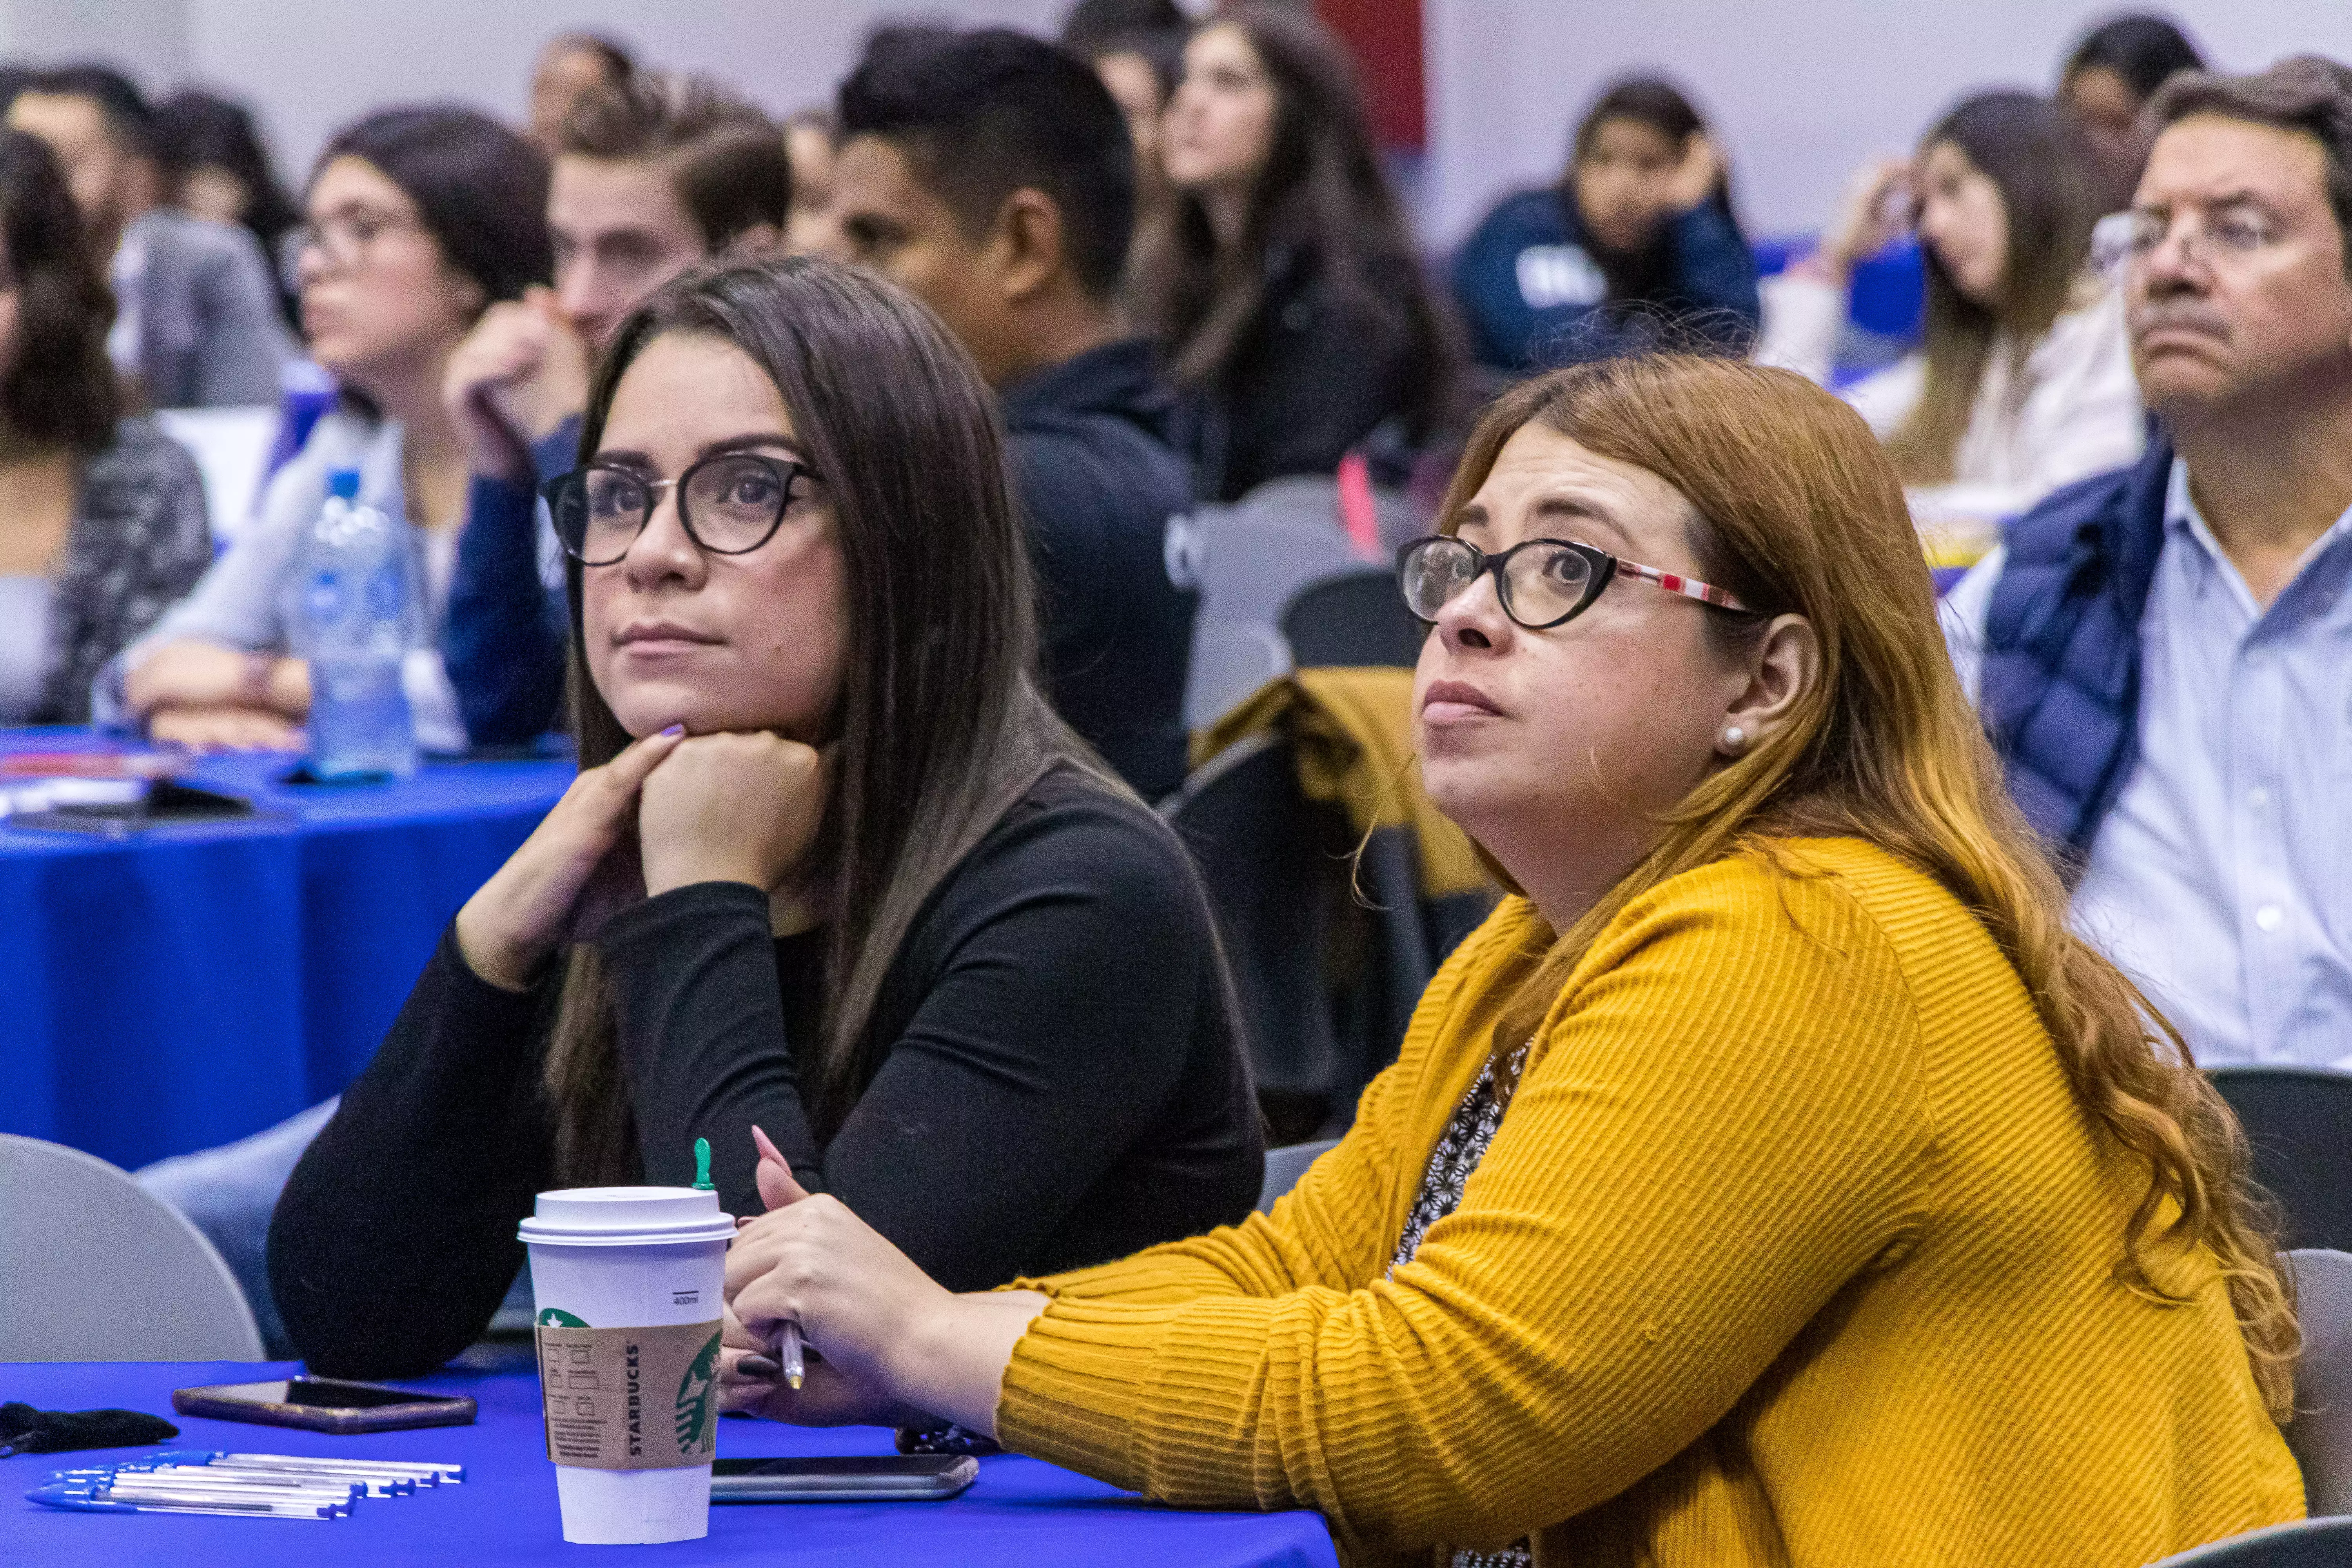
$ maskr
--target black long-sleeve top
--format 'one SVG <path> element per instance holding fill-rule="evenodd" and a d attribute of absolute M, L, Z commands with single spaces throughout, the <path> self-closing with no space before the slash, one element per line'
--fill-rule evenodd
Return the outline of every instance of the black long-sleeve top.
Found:
<path fill-rule="evenodd" d="M 798 1065 L 823 1013 L 821 933 L 772 939 L 766 895 L 742 883 L 677 889 L 626 910 L 599 932 L 646 1182 L 683 1186 L 693 1181 L 692 1141 L 708 1137 L 722 1206 L 757 1214 L 752 1123 L 772 1137 L 805 1186 L 834 1193 L 940 1282 L 957 1290 L 1102 1260 L 1240 1218 L 1262 1179 L 1262 1143 L 1210 914 L 1180 845 L 1149 813 L 1067 771 L 1050 774 L 1013 807 L 929 900 L 887 970 L 872 1023 L 887 1051 L 836 1134 L 820 1145 L 801 1100 Z M 554 1184 L 551 1113 L 540 1083 L 558 984 L 509 994 L 475 977 L 446 934 L 384 1043 L 288 1182 L 268 1237 L 272 1288 L 292 1339 L 317 1372 L 351 1376 L 414 1376 L 442 1363 L 479 1335 L 523 1260 L 515 1227 Z"/>

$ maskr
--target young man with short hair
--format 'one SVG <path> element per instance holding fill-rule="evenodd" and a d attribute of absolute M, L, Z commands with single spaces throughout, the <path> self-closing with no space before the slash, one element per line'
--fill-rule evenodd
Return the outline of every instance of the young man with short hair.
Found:
<path fill-rule="evenodd" d="M 2164 428 L 2137 465 L 2062 490 L 2010 526 L 2003 544 L 1953 591 L 1944 612 L 1957 658 L 2027 817 L 2071 858 L 2074 926 L 2140 982 L 2204 1064 L 2256 1062 L 2352 1068 L 2352 839 L 2344 816 L 2352 710 L 2344 650 L 2352 641 L 2352 71 L 2307 57 L 2251 77 L 2176 76 L 2149 106 L 2158 132 L 2131 210 L 2124 286 L 2139 390 Z"/>
<path fill-rule="evenodd" d="M 84 65 L 30 74 L 7 107 L 6 125 L 41 139 L 55 152 L 89 232 L 92 256 L 107 259 L 119 309 L 107 347 L 118 369 L 138 384 L 149 405 L 161 408 L 278 404 L 281 367 L 296 352 L 280 316 L 270 266 L 250 233 L 161 205 L 154 114 L 137 88 L 119 73 L 100 66 Z"/>
<path fill-rule="evenodd" d="M 1150 345 L 1123 333 L 1117 300 L 1135 206 L 1133 157 L 1122 113 L 1091 69 L 1056 47 L 1010 30 L 905 27 L 879 32 L 838 94 L 841 138 L 832 205 L 841 255 L 895 279 L 927 302 L 963 343 L 1003 400 L 1017 502 L 1024 508 L 1040 582 L 1045 675 L 1055 708 L 1141 795 L 1155 799 L 1181 784 L 1187 760 L 1182 706 L 1199 591 L 1172 573 L 1170 525 L 1193 500 L 1190 467 L 1168 437 L 1172 401 L 1155 377 Z"/>
<path fill-rule="evenodd" d="M 554 722 L 562 686 L 568 622 L 556 560 L 538 540 L 535 484 L 573 468 L 592 362 L 632 308 L 671 278 L 718 253 L 779 245 L 790 203 L 791 175 L 781 131 L 758 110 L 706 78 L 645 73 L 583 95 L 562 122 L 550 185 L 548 220 L 555 248 L 555 287 L 491 307 L 450 359 L 444 398 L 472 445 L 474 477 L 452 589 L 443 652 L 469 734 L 478 745 L 531 742 Z"/>

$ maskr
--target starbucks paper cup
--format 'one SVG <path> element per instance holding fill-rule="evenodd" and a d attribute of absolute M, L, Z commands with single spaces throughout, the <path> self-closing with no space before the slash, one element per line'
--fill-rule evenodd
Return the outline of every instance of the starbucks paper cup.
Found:
<path fill-rule="evenodd" d="M 717 1379 L 726 1247 L 737 1226 L 709 1191 L 635 1185 L 541 1193 L 519 1235 L 528 1244 L 536 1309 L 535 1330 L 549 1456 L 555 1465 L 564 1540 L 581 1543 L 656 1543 L 705 1537 L 717 1416 Z"/>

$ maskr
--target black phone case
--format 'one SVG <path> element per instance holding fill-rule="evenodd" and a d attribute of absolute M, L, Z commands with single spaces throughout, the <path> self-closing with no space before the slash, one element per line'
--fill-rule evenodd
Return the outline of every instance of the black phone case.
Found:
<path fill-rule="evenodd" d="M 203 1385 L 173 1391 L 173 1410 L 185 1415 L 340 1434 L 346 1434 L 473 1424 L 478 1408 L 473 1397 L 417 1394 L 415 1403 L 384 1405 L 365 1409 L 341 1409 L 233 1397 L 230 1391 L 244 1385 Z"/>

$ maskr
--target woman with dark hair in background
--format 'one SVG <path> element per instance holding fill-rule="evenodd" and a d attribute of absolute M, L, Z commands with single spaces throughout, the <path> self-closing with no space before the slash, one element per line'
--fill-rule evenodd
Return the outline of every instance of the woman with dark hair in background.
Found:
<path fill-rule="evenodd" d="M 0 725 L 85 721 L 96 671 L 196 581 L 211 554 L 203 489 L 193 460 L 146 417 L 123 418 L 124 398 L 105 349 L 114 305 L 54 154 L 43 142 L 21 132 L 0 130 Z"/>
<path fill-rule="evenodd" d="M 2060 486 L 2131 462 L 2146 437 L 2119 296 L 2091 270 L 2091 230 L 2100 212 L 2087 160 L 2069 118 L 2049 100 L 2023 92 L 1993 92 L 1965 99 L 1926 132 L 1916 158 L 1867 165 L 1851 182 L 1845 206 L 1817 253 L 1776 283 L 1760 358 L 1825 382 L 1843 318 L 1852 267 L 1913 226 L 1926 257 L 1926 333 L 1921 350 L 1853 385 L 1844 394 L 1889 447 L 1924 528 L 1951 532 L 1944 564 L 1966 564 L 1999 519 L 2021 511 Z"/>
<path fill-rule="evenodd" d="M 1470 326 L 1474 355 L 1481 365 L 1507 375 L 1654 345 L 1664 336 L 1686 348 L 1692 338 L 1743 353 L 1752 342 L 1760 317 L 1755 261 L 1733 213 L 1724 159 L 1696 110 L 1683 93 L 1663 79 L 1634 77 L 1610 87 L 1585 114 L 1575 133 L 1569 170 L 1557 185 L 1508 196 L 1489 213 L 1458 252 L 1453 270 L 1454 293 Z"/>
<path fill-rule="evenodd" d="M 2093 27 L 2071 54 L 2061 75 L 2057 100 L 2074 116 L 2092 159 L 2104 212 L 2127 208 L 2147 156 L 2150 140 L 2140 125 L 2141 111 L 2157 89 L 2179 71 L 2205 69 L 2202 56 L 2173 22 L 2153 15 L 2126 15 Z"/>
<path fill-rule="evenodd" d="M 269 480 L 253 524 L 189 595 L 109 668 L 98 698 L 100 707 L 136 716 L 154 738 L 203 747 L 293 748 L 310 702 L 310 669 L 291 647 L 288 586 L 333 470 L 357 468 L 360 500 L 412 527 L 425 611 L 413 629 L 405 683 L 421 744 L 432 750 L 460 750 L 467 742 L 437 645 L 467 491 L 468 449 L 441 400 L 447 357 L 487 306 L 551 279 L 551 252 L 544 220 L 548 165 L 530 143 L 487 117 L 460 109 L 406 108 L 380 110 L 338 134 L 322 153 L 305 195 L 309 221 L 289 238 L 310 353 L 341 383 L 343 403 L 316 424 L 301 450 Z"/>
<path fill-rule="evenodd" d="M 1222 7 L 1185 45 L 1183 77 L 1166 114 L 1161 159 L 1177 197 L 1137 259 L 1137 300 L 1145 326 L 1160 339 L 1173 381 L 1189 394 L 1190 447 L 1203 495 L 1230 501 L 1271 478 L 1332 474 L 1342 458 L 1387 424 L 1405 447 L 1427 438 L 1454 409 L 1457 353 L 1450 314 L 1422 275 L 1412 237 L 1373 143 L 1353 69 L 1342 49 L 1312 16 L 1286 6 L 1245 0 Z"/>
<path fill-rule="evenodd" d="M 935 1275 L 970 1290 L 1039 1268 L 1097 1261 L 1246 1214 L 1260 1184 L 1262 1146 L 1206 900 L 1171 830 L 1094 762 L 1036 691 L 1029 571 L 989 390 L 934 317 L 891 284 L 818 260 L 796 258 L 692 273 L 665 287 L 623 324 L 596 374 L 581 441 L 590 461 L 545 488 L 570 567 L 572 689 L 583 773 L 533 836 L 459 912 L 390 1036 L 288 1183 L 270 1234 L 271 1279 L 293 1340 L 318 1371 L 386 1375 L 429 1372 L 480 1333 L 523 1261 L 514 1227 L 544 1188 L 644 1181 L 685 1186 L 707 1137 L 720 1203 L 740 1215 L 762 1209 L 755 1129 L 802 1183 L 840 1194 Z"/>
<path fill-rule="evenodd" d="M 285 235 L 301 221 L 301 213 L 285 189 L 249 112 L 241 104 L 201 91 L 184 90 L 160 104 L 156 110 L 156 138 L 163 202 L 198 217 L 244 227 L 253 234 L 266 258 L 278 258 Z M 290 325 L 299 330 L 299 296 L 281 276 L 278 280 L 281 306 Z"/>

